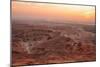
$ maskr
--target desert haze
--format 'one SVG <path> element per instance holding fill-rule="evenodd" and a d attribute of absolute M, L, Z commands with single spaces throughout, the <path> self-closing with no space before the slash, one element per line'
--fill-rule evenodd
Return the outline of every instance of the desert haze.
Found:
<path fill-rule="evenodd" d="M 19 2 L 14 2 L 16 1 L 12 2 L 12 18 L 14 19 L 23 20 L 21 19 L 26 20 L 31 20 L 31 21 L 35 19 L 36 21 L 36 19 L 39 20 L 39 19 L 42 20 L 57 21 L 55 22 L 60 21 L 62 22 L 60 23 L 67 22 L 65 23 L 69 22 L 71 23 L 86 24 L 95 24 L 95 8 L 94 6 L 90 6 L 74 5 L 69 5 L 57 4 L 41 3 L 35 3 Z"/>

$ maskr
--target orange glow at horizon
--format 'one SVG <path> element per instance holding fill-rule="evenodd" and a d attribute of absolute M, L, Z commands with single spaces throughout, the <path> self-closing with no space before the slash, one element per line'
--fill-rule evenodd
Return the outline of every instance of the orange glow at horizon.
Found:
<path fill-rule="evenodd" d="M 80 23 L 88 24 L 87 23 L 91 24 L 92 22 L 92 24 L 95 23 L 95 7 L 91 6 L 86 6 L 72 5 L 68 5 L 54 4 L 39 3 L 33 3 L 19 2 L 12 2 L 12 15 L 15 16 L 32 16 L 34 20 L 34 17 L 42 17 L 40 18 L 44 17 L 45 19 L 56 20 L 61 20 L 68 21 L 66 20 Z"/>

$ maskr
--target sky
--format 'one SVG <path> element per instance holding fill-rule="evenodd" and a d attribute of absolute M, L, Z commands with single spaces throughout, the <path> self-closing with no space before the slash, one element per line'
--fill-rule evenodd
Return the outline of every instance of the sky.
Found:
<path fill-rule="evenodd" d="M 84 6 L 80 5 L 82 6 L 78 5 L 69 5 L 65 4 L 67 5 L 61 4 L 56 4 L 40 3 L 35 3 L 23 2 L 19 2 L 13 1 L 12 4 L 12 18 L 15 19 L 21 19 L 25 20 L 23 19 L 27 20 L 25 19 L 32 20 L 36 19 L 39 20 L 44 20 L 53 21 L 57 21 L 61 23 L 72 23 L 87 24 L 95 24 L 95 7 L 93 6 Z"/>

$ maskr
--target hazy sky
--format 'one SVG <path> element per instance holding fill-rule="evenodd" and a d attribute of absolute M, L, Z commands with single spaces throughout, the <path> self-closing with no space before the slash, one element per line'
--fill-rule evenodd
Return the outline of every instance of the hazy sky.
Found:
<path fill-rule="evenodd" d="M 32 20 L 36 19 L 40 20 L 40 19 L 44 20 L 57 21 L 62 21 L 63 24 L 63 22 L 68 23 L 66 22 L 71 23 L 69 22 L 74 23 L 90 24 L 95 24 L 95 7 L 93 6 L 85 6 L 73 5 L 69 5 L 55 4 L 39 3 L 35 3 L 19 2 L 14 2 L 16 1 L 12 2 L 12 18 L 15 19 L 28 19 Z"/>

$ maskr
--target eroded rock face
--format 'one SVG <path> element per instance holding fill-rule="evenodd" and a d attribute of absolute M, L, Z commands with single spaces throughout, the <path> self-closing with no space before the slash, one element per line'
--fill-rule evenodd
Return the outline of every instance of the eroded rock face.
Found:
<path fill-rule="evenodd" d="M 34 27 L 30 26 L 32 27 L 27 26 L 26 28 L 25 24 L 22 28 L 22 26 L 17 29 L 18 28 L 13 28 L 12 37 L 12 43 L 13 59 L 13 64 L 18 65 L 34 64 L 38 64 L 53 63 L 71 62 L 78 61 L 84 61 L 95 60 L 95 46 L 96 46 L 93 40 L 93 39 L 95 36 L 95 34 L 90 32 L 88 32 L 82 29 L 72 28 L 69 27 L 65 29 L 66 28 L 62 29 L 57 29 L 49 28 L 51 29 L 47 28 L 39 28 L 32 26 Z"/>

